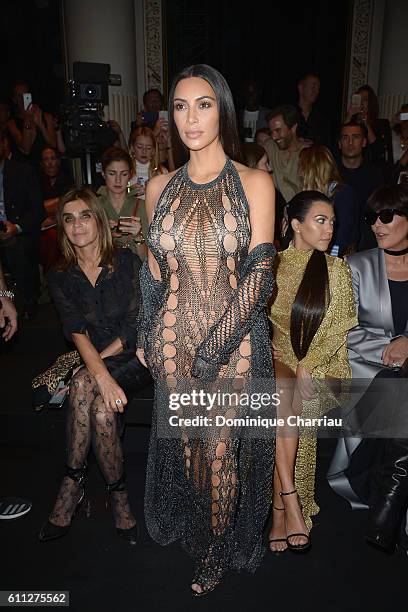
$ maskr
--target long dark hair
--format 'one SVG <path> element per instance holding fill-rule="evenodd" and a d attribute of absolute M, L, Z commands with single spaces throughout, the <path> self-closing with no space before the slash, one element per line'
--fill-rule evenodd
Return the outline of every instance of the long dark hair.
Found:
<path fill-rule="evenodd" d="M 306 355 L 313 339 L 326 313 L 330 298 L 329 293 L 329 281 L 326 257 L 324 252 L 314 250 L 308 262 L 294 301 L 291 312 L 290 332 L 292 348 L 298 360 L 301 361 Z M 306 216 L 314 203 L 323 202 L 333 206 L 328 197 L 320 192 L 311 190 L 298 193 L 289 203 L 288 208 L 289 238 L 293 239 L 293 229 L 291 225 L 292 220 L 297 219 L 300 223 L 304 222 Z"/>
<path fill-rule="evenodd" d="M 371 86 L 367 84 L 363 84 L 357 91 L 357 93 L 367 92 L 368 96 L 367 116 L 370 124 L 374 125 L 378 122 L 379 114 L 379 104 L 377 96 L 375 92 Z"/>
<path fill-rule="evenodd" d="M 175 124 L 173 103 L 174 99 L 174 94 L 177 84 L 182 80 L 187 78 L 196 77 L 201 78 L 207 82 L 213 89 L 216 97 L 219 114 L 219 135 L 221 144 L 226 155 L 232 159 L 237 161 L 241 161 L 240 145 L 236 121 L 236 114 L 231 91 L 224 77 L 214 68 L 205 64 L 197 64 L 186 68 L 176 75 L 173 81 L 169 94 L 168 113 L 169 111 L 169 126 L 172 143 L 176 145 L 176 149 L 183 148 L 186 152 L 186 146 L 182 143 Z"/>

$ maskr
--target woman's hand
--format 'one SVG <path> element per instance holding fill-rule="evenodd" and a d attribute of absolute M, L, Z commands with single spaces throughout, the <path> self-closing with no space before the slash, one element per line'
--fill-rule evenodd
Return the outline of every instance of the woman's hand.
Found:
<path fill-rule="evenodd" d="M 153 129 L 154 136 L 157 138 L 162 131 L 168 132 L 169 128 L 168 121 L 165 117 L 160 117 L 156 122 Z"/>
<path fill-rule="evenodd" d="M 314 387 L 312 378 L 309 372 L 302 366 L 298 364 L 296 372 L 296 379 L 297 389 L 300 395 L 301 399 L 306 401 L 312 399 L 315 395 Z"/>
<path fill-rule="evenodd" d="M 139 235 L 141 231 L 141 221 L 139 217 L 135 217 L 121 217 L 120 220 L 119 228 L 121 232 L 135 236 Z"/>
<path fill-rule="evenodd" d="M 123 413 L 125 407 L 127 403 L 127 399 L 125 394 L 122 389 L 107 371 L 94 376 L 103 400 L 106 406 L 114 412 L 118 412 Z"/>
<path fill-rule="evenodd" d="M 144 349 L 140 348 L 139 347 L 136 351 L 136 355 L 140 362 L 144 367 L 148 368 L 145 358 L 144 353 Z"/>
<path fill-rule="evenodd" d="M 408 338 L 403 336 L 391 341 L 388 346 L 384 350 L 382 356 L 382 360 L 385 366 L 393 366 L 393 364 L 397 364 L 400 366 L 402 366 L 404 362 L 408 357 Z"/>
<path fill-rule="evenodd" d="M 276 360 L 280 360 L 282 353 L 280 350 L 276 349 L 276 348 L 272 343 L 272 351 L 273 359 Z"/>
<path fill-rule="evenodd" d="M 39 127 L 41 126 L 42 122 L 42 112 L 40 108 L 36 105 L 32 104 L 29 109 L 33 120 L 35 124 Z"/>
<path fill-rule="evenodd" d="M 118 226 L 118 222 L 111 219 L 109 219 L 109 225 L 111 229 L 113 238 L 117 238 L 122 236 L 121 232 L 119 232 L 117 228 Z"/>
<path fill-rule="evenodd" d="M 350 105 L 347 111 L 346 120 L 346 122 L 349 122 L 354 115 L 361 113 L 361 106 L 354 105 Z"/>

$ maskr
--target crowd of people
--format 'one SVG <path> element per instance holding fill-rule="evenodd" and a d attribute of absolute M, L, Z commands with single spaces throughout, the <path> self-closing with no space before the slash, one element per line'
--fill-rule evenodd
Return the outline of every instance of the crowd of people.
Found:
<path fill-rule="evenodd" d="M 62 168 L 63 138 L 52 117 L 35 106 L 24 109 L 25 83 L 13 89 L 14 113 L 1 112 L 0 161 L 3 190 L 0 256 L 21 295 L 24 315 L 34 317 L 38 298 L 40 261 L 66 337 L 74 348 L 38 379 L 52 394 L 62 380 L 68 393 L 67 463 L 54 508 L 38 534 L 42 543 L 66 535 L 77 507 L 84 503 L 87 456 L 92 446 L 110 493 L 117 533 L 132 545 L 137 541 L 137 522 L 131 510 L 125 483 L 121 439 L 124 409 L 134 393 L 153 378 L 155 389 L 145 495 L 145 520 L 151 537 L 162 546 L 179 540 L 195 562 L 191 590 L 196 597 L 213 591 L 228 569 L 254 571 L 262 560 L 264 530 L 270 513 L 269 549 L 276 554 L 310 550 L 313 518 L 320 511 L 315 500 L 316 439 L 318 433 L 288 426 L 288 417 L 320 418 L 339 405 L 365 423 L 372 404 L 372 385 L 383 394 L 382 380 L 392 377 L 401 403 L 405 398 L 399 390 L 408 369 L 408 186 L 405 181 L 408 152 L 406 107 L 398 110 L 393 125 L 378 116 L 378 101 L 368 84 L 359 89 L 334 141 L 329 121 L 317 106 L 321 81 L 316 74 L 307 74 L 298 82 L 298 106 L 284 105 L 269 109 L 260 105 L 260 87 L 254 82 L 245 83 L 242 109 L 236 113 L 229 85 L 216 69 L 198 64 L 178 73 L 169 92 L 168 117 L 160 114 L 164 104 L 160 91 L 150 90 L 144 95 L 144 107 L 132 124 L 127 147 L 119 136 L 101 156 L 102 175 L 96 189 L 72 187 L 72 180 Z M 372 508 L 366 541 L 388 551 L 395 547 L 408 505 L 408 443 L 396 423 L 394 440 L 340 438 L 328 479 L 338 494 Z M 162 434 L 168 414 L 168 394 L 218 385 L 240 397 L 260 381 L 268 381 L 269 388 L 288 389 L 278 406 L 261 410 L 258 415 L 283 418 L 274 435 L 244 435 L 242 423 L 210 428 L 200 434 L 183 424 L 170 436 Z M 6 290 L 1 291 L 0 320 L 7 340 L 14 333 L 15 319 Z M 363 377 L 367 387 L 350 406 L 349 382 Z M 244 415 L 238 400 L 226 412 L 233 423 Z M 188 402 L 174 413 L 182 423 L 194 414 Z M 189 156 L 186 163 L 176 168 L 181 150 Z M 224 412 L 221 404 L 213 407 L 213 415 Z"/>

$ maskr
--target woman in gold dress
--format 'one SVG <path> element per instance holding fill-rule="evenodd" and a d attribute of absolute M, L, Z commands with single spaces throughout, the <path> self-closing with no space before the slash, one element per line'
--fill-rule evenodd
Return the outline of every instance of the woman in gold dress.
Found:
<path fill-rule="evenodd" d="M 347 331 L 357 324 L 350 270 L 348 264 L 341 259 L 325 254 L 333 235 L 334 215 L 333 205 L 325 195 L 317 191 L 304 191 L 294 197 L 288 207 L 289 230 L 292 241 L 287 249 L 279 254 L 276 281 L 276 291 L 270 314 L 274 332 L 273 340 L 277 387 L 284 390 L 277 416 L 301 415 L 305 417 L 318 417 L 332 407 L 334 397 L 322 380 L 351 378 L 346 348 Z M 314 499 L 314 488 L 316 453 L 316 435 L 304 435 L 291 425 L 277 431 L 276 458 L 273 491 L 273 523 L 269 534 L 270 550 L 277 553 L 287 550 L 306 551 L 310 546 L 311 517 L 319 511 Z"/>

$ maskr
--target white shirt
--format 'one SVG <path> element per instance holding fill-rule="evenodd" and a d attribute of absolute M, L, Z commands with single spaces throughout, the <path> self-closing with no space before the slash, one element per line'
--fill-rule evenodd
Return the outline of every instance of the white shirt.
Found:
<path fill-rule="evenodd" d="M 255 111 L 249 111 L 245 109 L 244 111 L 243 124 L 244 128 L 250 128 L 251 132 L 251 136 L 245 136 L 245 142 L 253 142 L 255 136 L 257 123 L 259 114 L 259 110 Z"/>

